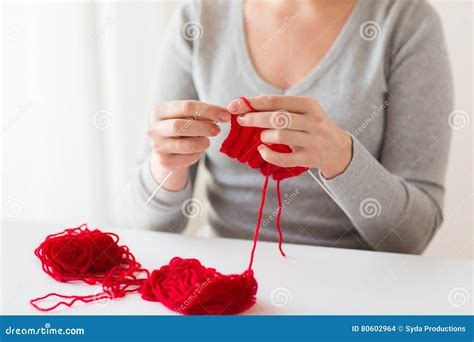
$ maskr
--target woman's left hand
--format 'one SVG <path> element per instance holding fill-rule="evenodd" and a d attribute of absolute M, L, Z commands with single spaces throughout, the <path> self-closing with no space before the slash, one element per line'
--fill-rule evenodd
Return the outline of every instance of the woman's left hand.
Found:
<path fill-rule="evenodd" d="M 317 100 L 309 97 L 291 96 L 260 96 L 247 99 L 257 111 L 253 113 L 241 99 L 233 100 L 227 107 L 230 113 L 239 115 L 237 119 L 241 126 L 266 128 L 261 134 L 261 140 L 266 144 L 282 144 L 292 147 L 293 153 L 279 153 L 262 144 L 258 148 L 263 159 L 272 164 L 283 167 L 299 166 L 319 169 L 325 178 L 330 179 L 344 172 L 352 158 L 352 139 L 349 134 L 329 118 Z"/>

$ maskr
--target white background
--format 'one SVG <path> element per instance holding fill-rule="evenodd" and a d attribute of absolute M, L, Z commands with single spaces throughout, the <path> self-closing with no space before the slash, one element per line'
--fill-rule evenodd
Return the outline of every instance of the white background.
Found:
<path fill-rule="evenodd" d="M 176 1 L 133 2 L 103 2 L 3 3 L 2 8 L 2 183 L 2 217 L 47 222 L 68 222 L 72 226 L 87 222 L 93 226 L 123 225 L 119 208 L 114 201 L 122 192 L 133 173 L 136 158 L 144 138 L 144 132 L 151 106 L 149 102 L 154 67 L 166 23 L 176 6 Z M 455 109 L 466 112 L 470 121 L 454 132 L 447 180 L 446 221 L 425 254 L 438 256 L 472 258 L 473 201 L 472 173 L 472 73 L 473 67 L 472 38 L 473 5 L 471 1 L 432 1 L 443 21 L 453 70 L 456 95 Z M 201 221 L 194 221 L 190 231 L 194 231 Z"/>

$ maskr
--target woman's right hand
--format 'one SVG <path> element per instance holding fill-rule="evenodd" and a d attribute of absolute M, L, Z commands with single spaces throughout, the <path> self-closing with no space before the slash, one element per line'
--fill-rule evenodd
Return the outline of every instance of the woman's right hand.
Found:
<path fill-rule="evenodd" d="M 164 187 L 169 190 L 176 191 L 181 189 L 186 185 L 189 166 L 196 163 L 200 158 L 202 154 L 210 145 L 209 138 L 220 134 L 220 129 L 215 122 L 230 122 L 231 115 L 225 108 L 193 100 L 162 102 L 155 108 L 153 119 L 146 132 L 152 141 L 151 145 L 153 150 L 150 168 L 155 179 L 159 184 L 170 172 L 174 172 Z"/>

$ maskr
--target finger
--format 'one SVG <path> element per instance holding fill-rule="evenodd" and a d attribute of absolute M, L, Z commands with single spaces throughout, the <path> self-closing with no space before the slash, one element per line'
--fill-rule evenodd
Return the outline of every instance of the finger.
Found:
<path fill-rule="evenodd" d="M 190 118 L 188 119 L 172 119 L 160 121 L 156 121 L 150 124 L 147 132 L 149 136 L 153 137 L 157 136 L 170 137 L 212 137 L 217 135 L 220 133 L 221 129 L 211 121 L 201 121 Z"/>
<path fill-rule="evenodd" d="M 206 150 L 210 146 L 210 142 L 208 138 L 199 137 L 197 138 L 163 138 L 153 143 L 152 147 L 155 153 L 160 154 L 166 153 L 167 154 L 191 154 L 200 153 Z"/>
<path fill-rule="evenodd" d="M 282 153 L 276 152 L 266 146 L 262 144 L 258 148 L 260 154 L 264 160 L 270 163 L 281 167 L 285 167 L 304 166 L 304 155 L 303 151 L 299 151 L 290 153 Z"/>
<path fill-rule="evenodd" d="M 260 134 L 261 141 L 267 144 L 281 144 L 293 146 L 298 146 L 300 147 L 305 146 L 311 134 L 304 132 L 293 131 L 287 130 L 265 130 Z"/>
<path fill-rule="evenodd" d="M 276 111 L 284 109 L 284 110 L 295 113 L 302 114 L 306 113 L 311 106 L 317 106 L 317 101 L 309 97 L 303 96 L 289 96 L 267 95 L 249 98 L 247 100 L 256 111 Z M 228 111 L 233 114 L 242 114 L 252 111 L 240 97 L 239 99 L 234 99 L 227 107 Z"/>
<path fill-rule="evenodd" d="M 277 129 L 287 129 L 299 131 L 308 131 L 309 129 L 306 117 L 301 115 L 284 111 L 277 111 L 273 112 L 259 112 L 242 114 L 237 117 L 237 120 L 241 126 L 250 127 L 270 128 Z"/>
<path fill-rule="evenodd" d="M 198 101 L 190 100 L 183 101 L 175 101 L 160 103 L 155 109 L 155 119 L 164 120 L 174 118 L 193 118 L 197 120 L 207 120 L 217 122 L 228 122 L 230 119 L 230 115 L 224 107 L 214 105 Z"/>
<path fill-rule="evenodd" d="M 184 168 L 196 163 L 200 158 L 202 154 L 200 152 L 195 154 L 179 154 L 157 155 L 158 162 L 165 168 L 170 169 L 175 169 L 173 170 Z"/>

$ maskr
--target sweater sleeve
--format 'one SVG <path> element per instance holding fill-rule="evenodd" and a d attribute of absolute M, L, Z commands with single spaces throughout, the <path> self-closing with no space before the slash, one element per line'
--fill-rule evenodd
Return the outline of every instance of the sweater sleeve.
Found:
<path fill-rule="evenodd" d="M 178 9 L 169 23 L 157 65 L 154 83 L 151 108 L 155 108 L 158 103 L 169 101 L 198 99 L 192 75 L 193 45 L 199 36 L 201 27 L 196 20 L 198 13 L 197 2 L 185 1 Z M 197 169 L 197 164 L 190 167 L 190 173 L 187 185 L 180 191 L 168 191 L 162 188 L 146 206 L 145 203 L 159 185 L 152 176 L 150 168 L 150 158 L 151 152 L 150 141 L 145 137 L 143 149 L 137 164 L 137 169 L 132 181 L 129 186 L 128 196 L 127 215 L 128 222 L 133 228 L 177 232 L 181 232 L 186 226 L 188 220 L 181 210 L 184 201 L 192 196 Z"/>
<path fill-rule="evenodd" d="M 420 9 L 414 9 L 408 23 L 402 25 L 394 40 L 395 52 L 388 66 L 387 79 L 389 104 L 386 110 L 386 126 L 383 145 L 380 154 L 375 157 L 353 136 L 353 158 L 344 173 L 330 180 L 322 178 L 326 189 L 351 220 L 355 227 L 374 250 L 419 254 L 424 250 L 442 221 L 442 208 L 445 189 L 444 183 L 451 133 L 447 120 L 453 108 L 452 79 L 440 20 L 436 12 L 424 2 L 419 2 L 423 7 L 421 20 L 417 20 Z"/>

